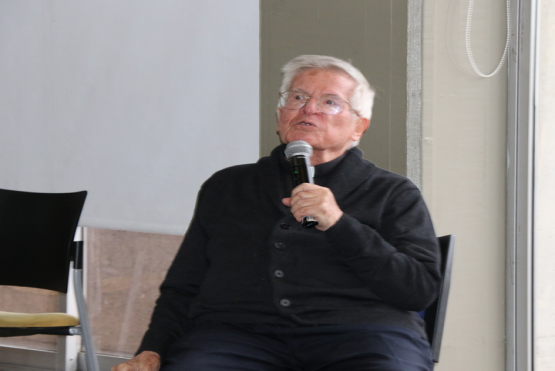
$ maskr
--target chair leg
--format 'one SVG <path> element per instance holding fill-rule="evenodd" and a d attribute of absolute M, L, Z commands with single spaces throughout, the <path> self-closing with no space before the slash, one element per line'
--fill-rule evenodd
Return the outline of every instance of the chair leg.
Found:
<path fill-rule="evenodd" d="M 78 354 L 81 347 L 81 340 L 80 336 L 59 335 L 57 339 L 56 371 L 77 371 L 77 364 Z M 78 316 L 78 309 L 75 301 L 73 275 L 71 275 L 68 284 L 68 294 L 58 294 L 58 311 L 67 313 L 73 315 Z M 80 330 L 78 327 L 76 330 Z"/>
<path fill-rule="evenodd" d="M 63 336 L 61 335 L 57 337 L 56 364 L 56 371 L 77 371 L 77 357 L 79 344 L 81 339 L 77 336 Z"/>
<path fill-rule="evenodd" d="M 83 288 L 82 271 L 81 269 L 74 269 L 74 279 L 76 299 L 79 314 L 80 324 L 82 332 L 82 338 L 85 348 L 85 358 L 87 367 L 87 371 L 99 371 L 99 366 L 94 347 L 87 311 L 82 288 Z"/>

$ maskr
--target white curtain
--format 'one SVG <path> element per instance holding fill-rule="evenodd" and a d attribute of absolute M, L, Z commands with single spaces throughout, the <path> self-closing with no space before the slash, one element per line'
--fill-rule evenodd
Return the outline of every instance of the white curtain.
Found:
<path fill-rule="evenodd" d="M 199 187 L 214 171 L 232 165 L 257 161 L 258 156 L 259 130 L 259 5 L 257 0 L 152 1 L 148 0 L 32 1 L 0 1 L 0 188 L 42 192 L 90 191 L 80 225 L 93 227 L 176 234 L 183 233 L 191 216 Z"/>

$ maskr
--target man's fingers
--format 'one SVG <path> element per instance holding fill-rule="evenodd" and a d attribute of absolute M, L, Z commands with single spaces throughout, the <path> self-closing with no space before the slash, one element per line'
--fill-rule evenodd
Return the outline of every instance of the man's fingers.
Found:
<path fill-rule="evenodd" d="M 304 200 L 299 200 L 291 205 L 291 212 L 295 215 L 298 213 L 313 213 L 317 210 L 315 210 L 315 206 L 317 206 L 317 204 L 314 199 L 302 199 Z M 305 215 L 314 215 L 312 214 L 302 214 Z"/>
<path fill-rule="evenodd" d="M 114 365 L 111 369 L 111 371 L 137 371 L 141 370 L 139 368 L 134 366 L 127 363 L 126 363 L 115 366 Z"/>
<path fill-rule="evenodd" d="M 303 183 L 293 189 L 291 196 L 293 197 L 299 193 L 304 192 L 308 192 L 313 191 L 317 189 L 320 189 L 321 187 L 317 185 L 308 183 Z"/>
<path fill-rule="evenodd" d="M 293 215 L 298 222 L 301 222 L 304 216 L 312 216 L 318 219 L 318 214 L 311 208 L 302 208 L 293 213 Z"/>
<path fill-rule="evenodd" d="M 293 190 L 291 198 L 283 201 L 285 205 L 291 207 L 291 212 L 298 222 L 302 221 L 302 218 L 306 216 L 312 216 L 317 219 L 319 224 L 315 227 L 319 230 L 324 231 L 336 223 L 343 214 L 342 210 L 338 206 L 334 196 L 330 189 L 312 184 L 305 183 L 300 185 Z"/>
<path fill-rule="evenodd" d="M 130 360 L 124 363 L 118 365 L 111 368 L 111 371 L 158 371 L 160 367 L 160 357 L 157 353 L 149 351 L 144 351 Z"/>

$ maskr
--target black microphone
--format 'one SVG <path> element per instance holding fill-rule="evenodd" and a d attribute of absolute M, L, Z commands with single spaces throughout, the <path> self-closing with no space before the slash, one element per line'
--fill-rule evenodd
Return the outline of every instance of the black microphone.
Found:
<path fill-rule="evenodd" d="M 303 183 L 309 183 L 314 184 L 313 175 L 314 168 L 310 164 L 310 156 L 312 155 L 313 149 L 307 142 L 299 140 L 291 142 L 285 147 L 285 155 L 289 161 L 291 166 L 293 183 L 295 187 Z M 311 228 L 318 225 L 318 221 L 312 216 L 304 216 L 301 223 L 304 228 Z"/>

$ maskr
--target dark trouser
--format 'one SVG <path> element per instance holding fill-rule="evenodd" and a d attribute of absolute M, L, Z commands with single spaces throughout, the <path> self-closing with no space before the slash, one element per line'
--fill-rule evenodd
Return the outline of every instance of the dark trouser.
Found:
<path fill-rule="evenodd" d="M 172 346 L 160 371 L 224 371 L 235 370 L 240 371 L 353 371 L 361 370 L 392 371 L 428 371 L 433 369 L 428 342 L 410 330 L 395 326 L 374 324 L 348 325 L 332 325 L 294 328 L 263 324 L 236 324 L 204 323 L 196 326 Z"/>

